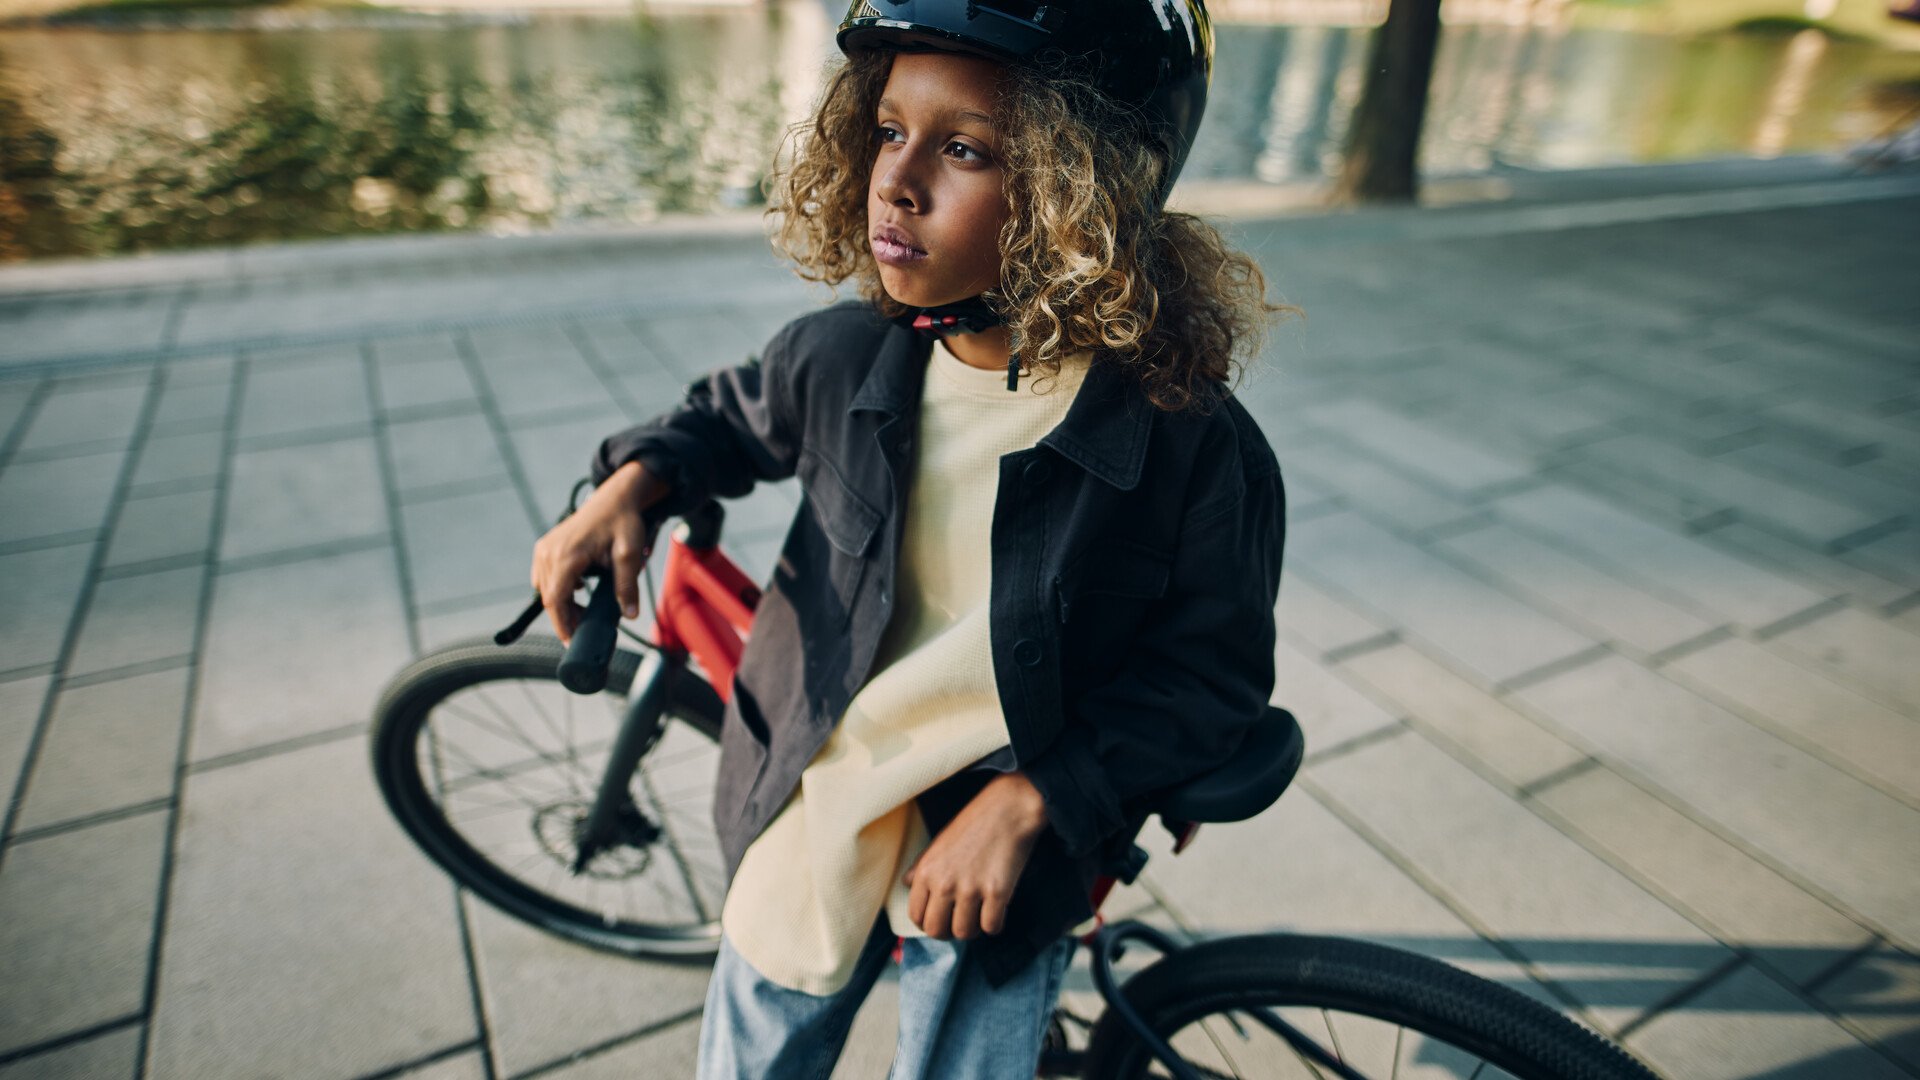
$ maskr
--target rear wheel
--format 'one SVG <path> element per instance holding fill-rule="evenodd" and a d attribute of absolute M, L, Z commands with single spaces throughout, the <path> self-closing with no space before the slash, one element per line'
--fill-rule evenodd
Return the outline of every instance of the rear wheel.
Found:
<path fill-rule="evenodd" d="M 1266 1021 L 1275 1014 L 1344 1065 L 1370 1080 L 1443 1077 L 1455 1080 L 1655 1080 L 1652 1073 L 1615 1046 L 1536 1000 L 1427 957 L 1365 942 L 1282 934 L 1222 938 L 1177 951 L 1131 978 L 1121 990 L 1143 1020 L 1203 1077 L 1331 1078 L 1340 1074 L 1310 1061 Z M 1116 1011 L 1108 1010 L 1090 1037 L 1084 1074 L 1090 1080 L 1124 1080 L 1172 1076 Z"/>
<path fill-rule="evenodd" d="M 505 913 L 563 937 L 633 956 L 710 958 L 719 941 L 719 907 L 725 891 L 722 862 L 710 819 L 721 708 L 713 690 L 693 673 L 682 671 L 667 696 L 659 734 L 627 781 L 617 843 L 577 868 L 575 837 L 595 797 L 637 673 L 651 673 L 659 659 L 616 650 L 604 692 L 582 697 L 564 689 L 554 674 L 565 649 L 553 638 L 530 637 L 504 649 L 486 638 L 462 642 L 421 657 L 392 680 L 378 705 L 371 735 L 372 765 L 386 803 L 412 839 L 461 884 Z"/>

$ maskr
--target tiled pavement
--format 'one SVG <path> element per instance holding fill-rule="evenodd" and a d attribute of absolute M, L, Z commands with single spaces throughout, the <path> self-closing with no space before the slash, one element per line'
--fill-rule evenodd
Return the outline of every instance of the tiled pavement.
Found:
<path fill-rule="evenodd" d="M 1107 906 L 1200 936 L 1280 927 L 1364 936 L 1438 955 L 1521 988 L 1621 1037 L 1670 1077 L 1898 1077 L 1920 1070 L 1920 355 L 1912 254 L 1920 248 L 1920 177 L 1857 178 L 1801 161 L 1535 178 L 1515 203 L 1237 223 L 1232 227 L 1309 320 L 1282 325 L 1243 393 L 1280 453 L 1292 498 L 1277 697 L 1306 722 L 1312 755 L 1294 792 L 1253 822 L 1210 827 L 1177 859 L 1151 827 L 1152 864 Z M 0 860 L 0 1076 L 685 1076 L 692 1060 L 705 971 L 621 960 L 560 944 L 460 895 L 392 826 L 365 768 L 364 727 L 378 686 L 416 650 L 502 622 L 521 601 L 528 546 L 605 430 L 663 408 L 691 374 L 742 357 L 819 297 L 787 278 L 749 228 L 722 226 L 510 241 L 441 237 L 0 272 L 0 771 L 9 792 Z M 782 484 L 734 509 L 730 546 L 756 575 L 767 571 L 796 494 Z M 891 980 L 863 1013 L 839 1076 L 880 1076 L 892 1045 Z M 1067 996 L 1083 1013 L 1092 997 L 1082 957 Z"/>

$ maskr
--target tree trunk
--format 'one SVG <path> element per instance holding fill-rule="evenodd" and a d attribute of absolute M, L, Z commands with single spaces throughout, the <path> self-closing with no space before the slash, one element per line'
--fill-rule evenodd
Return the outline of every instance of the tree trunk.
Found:
<path fill-rule="evenodd" d="M 1391 0 L 1387 18 L 1371 37 L 1366 84 L 1347 133 L 1343 168 L 1329 200 L 1333 203 L 1415 201 L 1418 190 L 1417 157 L 1431 74 L 1439 35 L 1441 0 Z"/>

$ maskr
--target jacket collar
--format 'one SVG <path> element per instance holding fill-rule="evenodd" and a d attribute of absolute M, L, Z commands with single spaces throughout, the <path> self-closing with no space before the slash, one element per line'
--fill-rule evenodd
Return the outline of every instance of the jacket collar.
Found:
<path fill-rule="evenodd" d="M 1141 479 L 1155 408 L 1140 389 L 1112 363 L 1097 354 L 1075 399 L 1059 424 L 1039 441 L 1111 486 L 1131 491 Z M 895 418 L 916 411 L 932 340 L 910 329 L 892 323 L 881 340 L 875 359 L 848 407 L 848 414 L 867 409 Z"/>

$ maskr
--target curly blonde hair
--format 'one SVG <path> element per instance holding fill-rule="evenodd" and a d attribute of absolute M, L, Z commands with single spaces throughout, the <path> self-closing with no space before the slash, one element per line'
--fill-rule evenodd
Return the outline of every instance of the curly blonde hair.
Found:
<path fill-rule="evenodd" d="M 1301 308 L 1267 302 L 1265 276 L 1254 259 L 1231 248 L 1215 227 L 1192 215 L 1157 208 L 1157 193 L 1168 162 L 1156 143 L 1146 137 L 1138 115 L 1101 94 L 1079 71 L 1008 66 L 996 97 L 994 118 L 1010 215 L 1000 235 L 1002 282 L 984 297 L 1009 325 L 1014 351 L 1028 370 L 1042 377 L 1057 375 L 1062 357 L 1086 348 L 1126 367 L 1156 406 L 1166 410 L 1207 409 L 1246 367 L 1242 359 L 1257 354 L 1271 316 Z M 874 155 L 877 105 L 891 69 L 892 51 L 860 51 L 833 70 L 813 119 L 791 127 L 766 188 L 775 246 L 805 279 L 835 285 L 854 278 L 860 295 L 890 319 L 914 310 L 885 293 L 868 241 L 868 182 Z"/>

